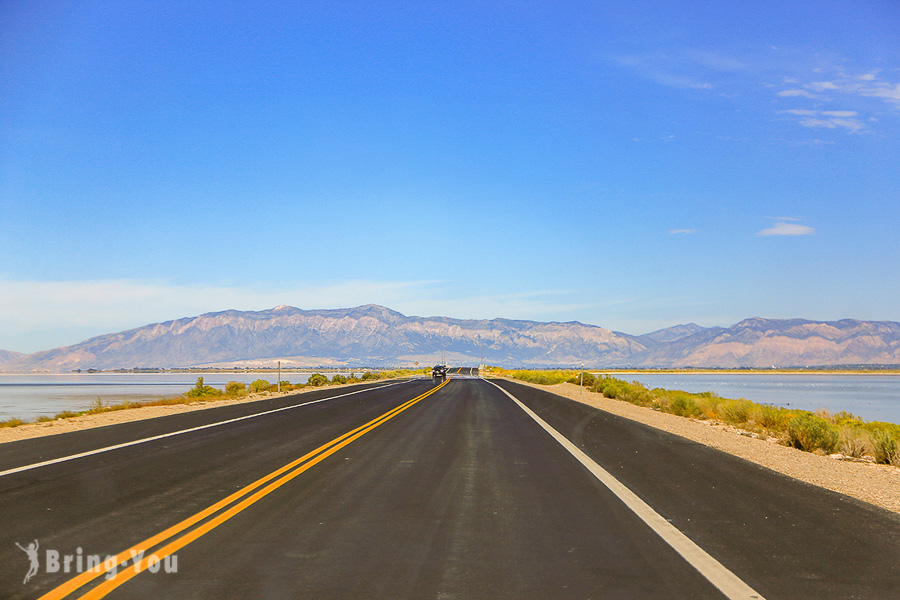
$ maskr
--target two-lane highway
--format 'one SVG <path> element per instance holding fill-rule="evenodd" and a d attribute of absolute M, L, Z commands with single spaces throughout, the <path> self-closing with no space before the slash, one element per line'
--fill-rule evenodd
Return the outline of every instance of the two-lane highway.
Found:
<path fill-rule="evenodd" d="M 0 597 L 219 598 L 724 598 L 722 588 L 653 528 L 534 419 L 545 421 L 657 513 L 657 528 L 679 530 L 745 588 L 764 598 L 888 598 L 900 596 L 900 576 L 896 569 L 900 524 L 892 514 L 794 481 L 698 445 L 526 386 L 461 377 L 458 369 L 446 382 L 419 379 L 396 385 L 324 390 L 297 396 L 72 435 L 69 453 L 65 436 L 0 445 L 2 528 L 0 536 Z M 130 445 L 15 472 L 14 468 L 137 441 Z M 27 583 L 22 583 L 31 565 L 24 549 L 36 539 L 38 567 Z M 87 559 L 113 557 L 108 571 L 86 572 Z"/>

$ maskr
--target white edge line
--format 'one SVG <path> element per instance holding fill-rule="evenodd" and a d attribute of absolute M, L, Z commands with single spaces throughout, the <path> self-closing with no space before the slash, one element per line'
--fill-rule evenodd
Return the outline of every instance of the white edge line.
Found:
<path fill-rule="evenodd" d="M 601 482 L 656 533 L 730 600 L 764 600 L 762 596 L 706 552 L 619 481 L 565 437 L 547 423 L 509 392 L 492 381 L 485 380 L 499 389 L 509 397 L 592 473 Z"/>
<path fill-rule="evenodd" d="M 291 409 L 310 405 L 351 395 L 398 385 L 406 382 L 403 381 L 354 391 L 338 395 L 253 414 L 182 430 L 167 433 L 93 450 L 6 470 L 0 472 L 0 477 L 59 463 L 77 459 L 97 454 L 165 438 L 201 430 Z"/>

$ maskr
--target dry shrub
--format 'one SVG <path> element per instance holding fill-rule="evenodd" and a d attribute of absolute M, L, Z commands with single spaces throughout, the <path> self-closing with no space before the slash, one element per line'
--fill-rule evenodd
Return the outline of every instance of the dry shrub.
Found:
<path fill-rule="evenodd" d="M 868 437 L 865 432 L 855 427 L 843 426 L 839 430 L 839 449 L 842 454 L 855 458 L 861 458 L 867 454 L 869 450 L 869 442 Z"/>
<path fill-rule="evenodd" d="M 838 444 L 839 438 L 837 429 L 822 417 L 809 413 L 803 413 L 791 419 L 788 425 L 788 441 L 791 446 L 805 451 L 812 452 L 819 450 L 829 453 L 833 453 Z"/>
<path fill-rule="evenodd" d="M 889 431 L 885 429 L 876 429 L 869 435 L 873 446 L 875 459 L 878 464 L 891 464 L 900 466 L 900 445 L 897 438 Z"/>

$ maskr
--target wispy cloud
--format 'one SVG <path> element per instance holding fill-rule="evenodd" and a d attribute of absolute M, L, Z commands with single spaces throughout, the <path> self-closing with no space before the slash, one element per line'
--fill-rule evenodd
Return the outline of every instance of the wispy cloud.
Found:
<path fill-rule="evenodd" d="M 804 127 L 814 128 L 843 129 L 855 133 L 861 131 L 865 128 L 865 124 L 857 118 L 859 113 L 856 111 L 842 110 L 826 111 L 799 109 L 793 109 L 780 111 L 781 114 L 792 115 L 798 118 L 798 123 Z"/>
<path fill-rule="evenodd" d="M 853 76 L 842 73 L 830 80 L 809 82 L 804 88 L 820 93 L 832 92 L 854 96 L 880 98 L 891 104 L 893 108 L 900 109 L 900 83 L 894 83 L 880 77 L 879 73 L 872 72 L 861 75 Z"/>
<path fill-rule="evenodd" d="M 756 234 L 759 236 L 796 236 L 811 235 L 815 233 L 815 228 L 799 223 L 799 219 L 790 217 L 774 217 L 775 222 L 769 227 L 761 230 Z"/>
<path fill-rule="evenodd" d="M 814 110 L 808 107 L 780 111 L 780 113 L 796 116 L 798 125 L 811 128 L 842 130 L 851 133 L 857 133 L 866 129 L 866 122 L 875 122 L 875 118 L 868 116 L 880 111 L 900 109 L 900 83 L 895 83 L 881 76 L 879 72 L 866 72 L 860 75 L 850 75 L 840 70 L 833 70 L 833 77 L 826 79 L 819 79 L 826 71 L 822 68 L 814 70 L 817 79 L 802 83 L 795 77 L 787 78 L 783 81 L 786 88 L 777 92 L 777 97 L 785 99 L 814 100 L 818 106 Z M 856 110 L 822 110 L 823 106 L 836 103 L 851 104 Z M 873 103 L 870 99 L 878 99 L 882 101 Z M 860 116 L 863 111 L 867 116 Z"/>
<path fill-rule="evenodd" d="M 795 97 L 816 98 L 816 95 L 806 90 L 800 89 L 791 89 L 787 90 L 783 90 L 777 93 L 777 96 L 782 97 Z"/>
<path fill-rule="evenodd" d="M 668 231 L 668 235 L 690 235 L 696 233 L 697 230 L 693 229 L 673 229 Z"/>
<path fill-rule="evenodd" d="M 864 132 L 872 128 L 880 113 L 900 109 L 900 84 L 876 70 L 864 70 L 852 75 L 841 68 L 810 67 L 811 57 L 786 57 L 775 48 L 771 57 L 736 57 L 725 53 L 687 48 L 669 48 L 662 51 L 610 56 L 614 63 L 662 86 L 685 89 L 715 91 L 720 97 L 735 99 L 745 95 L 752 97 L 746 86 L 769 88 L 786 110 L 778 111 L 783 115 L 790 115 L 798 125 L 809 129 L 831 130 L 852 134 Z M 780 85 L 770 83 L 773 79 L 782 81 Z"/>
<path fill-rule="evenodd" d="M 698 66 L 710 68 L 710 62 L 715 62 L 711 55 L 704 55 L 702 60 L 690 58 L 682 53 L 668 54 L 659 54 L 621 55 L 612 57 L 613 61 L 621 67 L 627 68 L 632 70 L 644 78 L 664 86 L 685 89 L 710 90 L 715 86 L 703 74 L 696 71 Z"/>

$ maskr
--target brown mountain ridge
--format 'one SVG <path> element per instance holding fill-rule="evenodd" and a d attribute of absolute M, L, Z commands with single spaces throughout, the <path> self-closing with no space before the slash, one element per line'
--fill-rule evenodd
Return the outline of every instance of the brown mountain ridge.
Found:
<path fill-rule="evenodd" d="M 25 355 L 13 352 L 0 352 L 0 368 L 4 371 L 61 371 L 142 367 L 233 366 L 270 364 L 279 359 L 296 366 L 377 367 L 436 363 L 444 356 L 449 364 L 478 364 L 483 349 L 485 363 L 511 367 L 574 367 L 583 363 L 589 367 L 705 367 L 722 368 L 900 364 L 900 323 L 888 321 L 777 319 L 750 318 L 729 327 L 704 328 L 695 324 L 679 325 L 644 335 L 636 336 L 577 322 L 543 322 L 503 319 L 480 320 L 407 316 L 376 304 L 345 309 L 305 310 L 283 305 L 263 312 L 229 310 L 164 322 L 95 337 L 74 345 Z"/>

